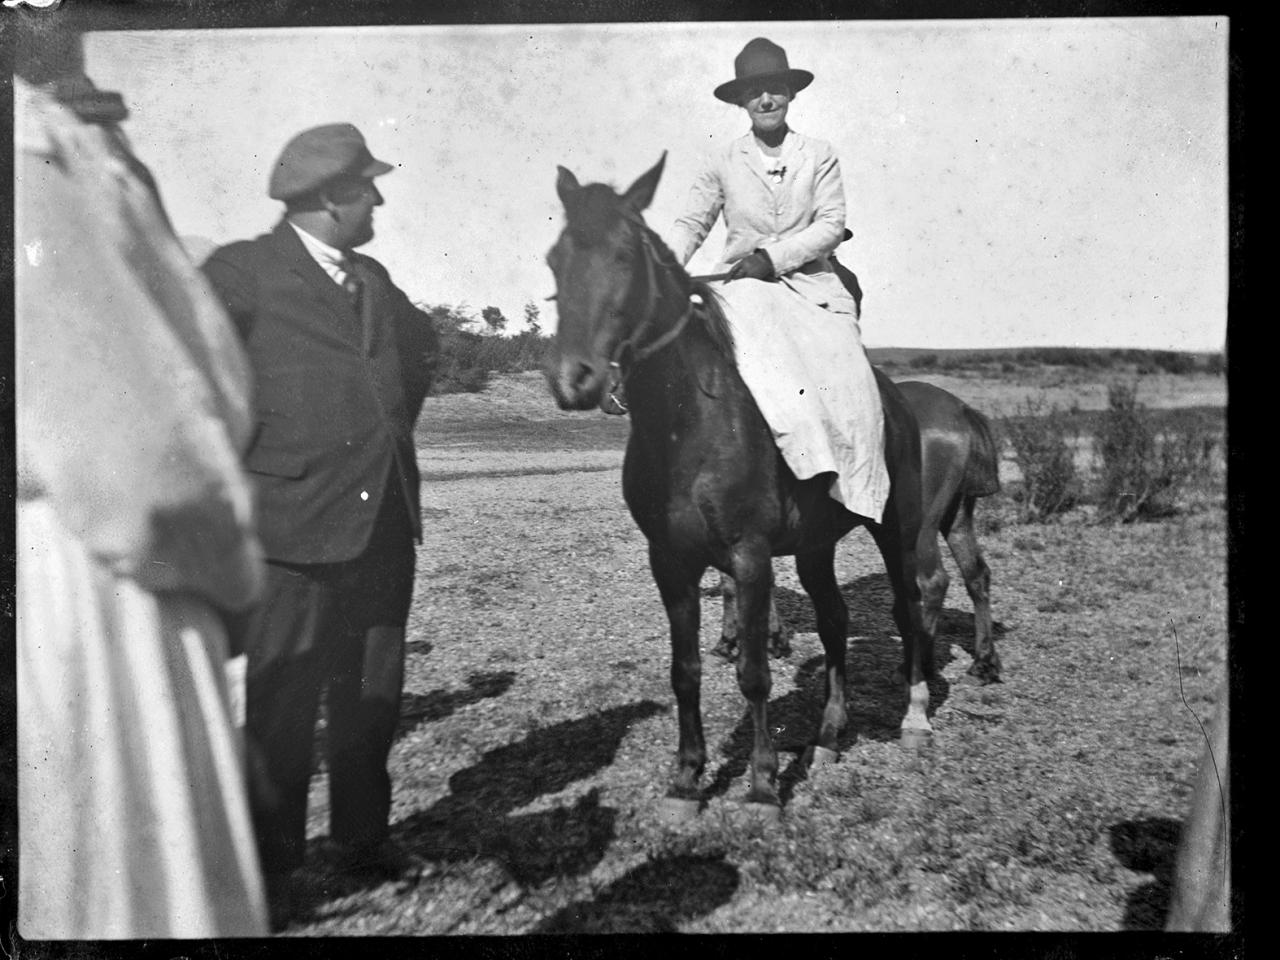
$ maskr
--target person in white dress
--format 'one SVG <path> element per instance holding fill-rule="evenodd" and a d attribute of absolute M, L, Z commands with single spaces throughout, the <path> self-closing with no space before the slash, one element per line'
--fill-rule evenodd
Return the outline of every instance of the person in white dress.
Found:
<path fill-rule="evenodd" d="M 715 284 L 734 332 L 738 368 L 770 427 L 786 461 L 799 479 L 832 473 L 831 495 L 853 512 L 879 523 L 890 486 L 883 455 L 884 423 L 877 386 L 860 338 L 857 306 L 828 258 L 845 237 L 845 201 L 839 162 L 831 144 L 793 131 L 786 118 L 794 97 L 815 79 L 811 72 L 790 67 L 784 50 L 764 37 L 748 42 L 735 60 L 735 78 L 715 88 L 715 97 L 741 107 L 750 119 L 751 131 L 714 152 L 694 181 L 686 207 L 666 237 L 679 262 L 686 265 L 722 215 L 727 229 L 720 271 L 729 274 L 726 282 Z"/>
<path fill-rule="evenodd" d="M 250 436 L 249 372 L 229 319 L 174 235 L 150 175 L 135 157 L 118 123 L 128 114 L 119 95 L 98 90 L 81 72 L 78 37 L 52 50 L 39 36 L 22 45 L 15 80 L 15 386 L 17 446 L 16 577 L 17 816 L 19 833 L 18 934 L 28 940 L 199 938 L 267 935 L 267 913 L 226 677 L 227 646 L 221 613 L 246 607 L 259 591 L 265 573 L 239 453 Z"/>

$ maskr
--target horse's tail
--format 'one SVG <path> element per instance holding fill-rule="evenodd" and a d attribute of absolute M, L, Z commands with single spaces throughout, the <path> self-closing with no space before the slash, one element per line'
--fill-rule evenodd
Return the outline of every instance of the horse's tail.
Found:
<path fill-rule="evenodd" d="M 969 457 L 966 465 L 961 487 L 963 493 L 970 496 L 981 497 L 996 493 L 1000 488 L 999 473 L 999 449 L 991 423 L 985 415 L 963 403 L 962 411 L 969 424 L 972 437 Z"/>

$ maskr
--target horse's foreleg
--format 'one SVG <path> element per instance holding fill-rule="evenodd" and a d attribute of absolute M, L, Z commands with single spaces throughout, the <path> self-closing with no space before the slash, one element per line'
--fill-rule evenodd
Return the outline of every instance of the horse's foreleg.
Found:
<path fill-rule="evenodd" d="M 825 652 L 825 703 L 822 721 L 815 743 L 814 760 L 820 762 L 834 760 L 839 735 L 848 721 L 845 699 L 848 620 L 847 606 L 839 590 L 834 571 L 835 544 L 832 543 L 816 550 L 796 556 L 796 567 L 800 582 L 812 600 L 819 634 Z"/>
<path fill-rule="evenodd" d="M 947 542 L 961 572 L 974 609 L 975 640 L 973 661 L 968 672 L 985 683 L 1000 681 L 1001 664 L 994 642 L 990 601 L 990 572 L 977 541 L 974 529 L 974 507 L 976 498 L 966 495 L 961 504 L 954 522 L 947 535 Z"/>
<path fill-rule="evenodd" d="M 934 676 L 933 635 L 926 625 L 923 598 L 926 585 L 936 583 L 941 564 L 935 536 L 919 536 L 919 529 L 906 529 L 889 505 L 885 512 L 885 524 L 870 528 L 884 559 L 895 597 L 893 613 L 903 640 L 902 678 L 906 688 L 907 711 L 901 726 L 900 745 L 910 747 L 926 746 L 931 742 L 932 728 L 927 715 L 929 699 L 928 680 Z"/>
<path fill-rule="evenodd" d="M 700 597 L 699 585 L 703 569 L 692 569 L 674 557 L 650 545 L 650 566 L 669 619 L 672 651 L 671 680 L 677 703 L 679 734 L 676 774 L 667 796 L 695 802 L 699 797 L 698 782 L 705 766 L 706 752 L 700 709 L 701 658 L 699 649 Z"/>
<path fill-rule="evenodd" d="M 775 783 L 778 763 L 767 721 L 767 701 L 772 685 L 767 653 L 768 611 L 772 594 L 772 564 L 767 544 L 743 545 L 733 564 L 734 576 L 737 582 L 737 610 L 740 629 L 740 643 L 737 664 L 737 676 L 740 689 L 749 704 L 754 734 L 751 764 L 751 786 L 747 799 L 748 803 L 778 806 L 779 799 Z"/>

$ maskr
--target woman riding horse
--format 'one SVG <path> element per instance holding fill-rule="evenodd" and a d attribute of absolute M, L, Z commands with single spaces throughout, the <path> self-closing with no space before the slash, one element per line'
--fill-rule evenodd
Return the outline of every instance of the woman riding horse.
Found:
<path fill-rule="evenodd" d="M 796 133 L 786 122 L 790 101 L 815 78 L 809 71 L 789 68 L 785 50 L 765 38 L 750 40 L 735 60 L 735 78 L 715 88 L 715 97 L 743 108 L 753 129 L 721 150 L 695 179 L 685 212 L 676 220 L 669 239 L 672 252 L 684 266 L 723 213 L 728 231 L 722 259 L 729 265 L 726 283 L 717 286 L 737 344 L 737 363 L 788 464 L 799 479 L 834 472 L 830 494 L 852 512 L 879 522 L 890 484 L 883 457 L 884 421 L 876 381 L 860 340 L 857 304 L 835 271 L 829 256 L 845 238 L 845 203 L 839 163 L 831 144 Z"/>
<path fill-rule="evenodd" d="M 866 527 L 883 555 L 894 594 L 894 617 L 903 641 L 902 679 L 908 704 L 899 742 L 913 749 L 931 742 L 928 679 L 936 675 L 932 632 L 922 605 L 922 585 L 936 581 L 939 570 L 936 535 L 924 536 L 920 427 L 899 390 L 866 362 L 849 296 L 827 266 L 826 255 L 844 236 L 843 200 L 835 158 L 829 146 L 793 134 L 782 122 L 790 95 L 813 76 L 787 68 L 784 52 L 767 41 L 754 41 L 737 60 L 738 79 L 720 91 L 746 104 L 757 132 L 734 145 L 695 187 L 695 210 L 677 254 L 642 221 L 661 176 L 665 157 L 621 194 L 603 183 L 581 184 L 571 171 L 559 166 L 556 186 L 567 224 L 546 257 L 556 282 L 558 329 L 546 372 L 550 388 L 563 409 L 603 408 L 615 383 L 625 384 L 632 420 L 622 478 L 624 500 L 648 542 L 650 567 L 669 619 L 679 731 L 677 767 L 663 805 L 676 818 L 696 814 L 703 798 L 698 784 L 707 758 L 700 706 L 700 581 L 709 565 L 734 578 L 743 633 L 736 663 L 738 686 L 749 706 L 753 732 L 748 810 L 768 817 L 778 813 L 777 754 L 767 721 L 771 681 L 766 645 L 773 556 L 794 555 L 800 582 L 813 601 L 825 662 L 825 704 L 813 744 L 813 762 L 834 759 L 847 718 L 845 700 L 848 611 L 834 573 L 836 541 L 858 526 Z M 728 220 L 733 279 L 715 289 L 688 276 L 682 265 L 722 211 Z M 739 89 L 759 79 L 761 91 Z M 775 149 L 768 165 L 758 154 Z"/>

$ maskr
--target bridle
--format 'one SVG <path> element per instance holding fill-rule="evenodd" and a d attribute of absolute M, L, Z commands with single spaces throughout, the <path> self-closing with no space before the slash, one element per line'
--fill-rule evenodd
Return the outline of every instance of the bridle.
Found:
<path fill-rule="evenodd" d="M 644 252 L 646 286 L 649 296 L 640 322 L 626 339 L 619 343 L 609 361 L 610 374 L 609 399 L 621 413 L 628 413 L 628 407 L 617 395 L 635 367 L 674 342 L 683 332 L 701 299 L 697 294 L 692 294 L 684 311 L 670 328 L 648 343 L 641 343 L 642 337 L 653 324 L 657 313 L 657 306 L 664 296 L 658 291 L 656 263 L 666 267 L 679 267 L 673 259 L 664 258 L 654 245 L 648 229 L 638 213 L 624 207 L 623 218 L 637 230 Z"/>

